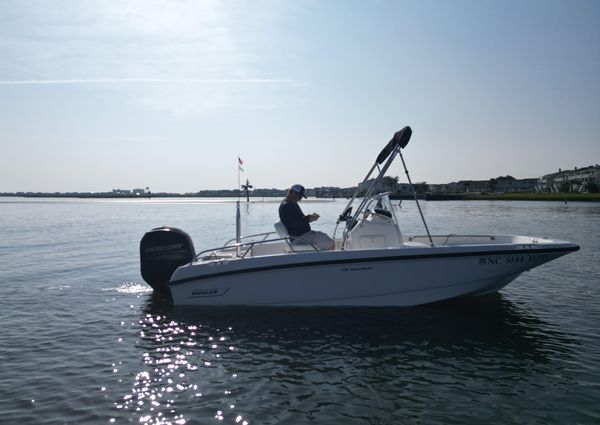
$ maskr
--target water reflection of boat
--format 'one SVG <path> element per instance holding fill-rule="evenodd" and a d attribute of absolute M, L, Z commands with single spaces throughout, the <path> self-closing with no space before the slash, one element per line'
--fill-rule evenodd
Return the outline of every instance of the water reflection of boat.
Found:
<path fill-rule="evenodd" d="M 494 352 L 503 356 L 526 357 L 537 362 L 545 362 L 549 354 L 555 357 L 560 350 L 567 354 L 572 343 L 567 336 L 525 309 L 496 293 L 476 299 L 464 298 L 440 302 L 408 309 L 392 307 L 378 308 L 339 307 L 333 308 L 291 307 L 231 307 L 225 310 L 217 307 L 194 308 L 173 306 L 169 301 L 156 295 L 149 298 L 144 309 L 144 317 L 162 317 L 162 321 L 172 327 L 174 323 L 181 329 L 202 327 L 207 335 L 196 332 L 199 342 L 206 342 L 206 336 L 215 330 L 230 329 L 229 336 L 235 339 L 235 343 L 260 356 L 267 354 L 271 345 L 291 349 L 310 346 L 316 348 L 324 344 L 349 348 L 349 354 L 357 355 L 358 351 L 371 348 L 402 350 L 408 347 L 424 347 L 423 350 L 441 350 L 450 356 L 485 357 Z M 156 339 L 149 336 L 149 342 Z M 160 326 L 155 332 L 161 333 Z"/>
<path fill-rule="evenodd" d="M 137 416 L 161 423 L 185 419 L 199 421 L 223 418 L 223 422 L 242 423 L 241 417 L 251 423 L 303 423 L 307 422 L 364 424 L 374 417 L 392 418 L 391 423 L 422 422 L 424 412 L 430 412 L 435 401 L 434 414 L 464 410 L 470 416 L 459 422 L 483 422 L 497 416 L 506 423 L 506 410 L 520 405 L 509 422 L 519 422 L 522 413 L 534 410 L 542 415 L 547 413 L 547 400 L 553 389 L 573 389 L 570 369 L 578 356 L 576 342 L 549 323 L 536 317 L 527 306 L 521 306 L 494 294 L 476 301 L 467 299 L 410 308 L 385 308 L 229 307 L 181 307 L 156 297 L 148 297 L 137 323 L 140 335 L 137 346 L 143 362 L 128 394 L 123 397 Z M 152 402 L 138 407 L 139 400 Z"/>
<path fill-rule="evenodd" d="M 465 296 L 478 296 L 498 291 L 522 273 L 578 249 L 577 245 L 567 242 L 527 236 L 497 235 L 431 235 L 421 213 L 427 235 L 410 236 L 402 234 L 388 194 L 376 192 L 388 169 L 396 157 L 403 159 L 401 151 L 409 142 L 412 132 L 409 126 L 395 134 L 379 155 L 362 183 L 372 181 L 363 197 L 359 199 L 359 188 L 338 219 L 343 228 L 341 237 L 335 238 L 337 248 L 332 251 L 321 251 L 308 243 L 298 245 L 298 238 L 292 240 L 281 227 L 277 231 L 241 238 L 238 213 L 237 237 L 221 247 L 206 250 L 196 255 L 191 238 L 182 230 L 163 227 L 147 233 L 140 243 L 141 269 L 143 278 L 156 290 L 168 292 L 176 305 L 347 306 L 412 306 Z M 413 187 L 414 199 L 421 212 L 416 193 Z M 369 180 L 376 170 L 378 177 Z"/>

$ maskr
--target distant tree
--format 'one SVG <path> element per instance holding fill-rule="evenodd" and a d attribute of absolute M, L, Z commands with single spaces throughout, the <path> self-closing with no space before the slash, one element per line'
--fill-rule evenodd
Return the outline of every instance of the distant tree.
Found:
<path fill-rule="evenodd" d="M 415 189 L 415 191 L 419 194 L 424 194 L 428 192 L 429 190 L 429 185 L 425 182 L 414 183 Z"/>
<path fill-rule="evenodd" d="M 588 182 L 586 185 L 586 189 L 588 193 L 598 193 L 600 192 L 598 184 L 597 184 L 593 182 Z"/>
<path fill-rule="evenodd" d="M 491 192 L 495 192 L 498 183 L 498 179 L 493 178 L 489 180 L 489 184 L 490 190 Z"/>
<path fill-rule="evenodd" d="M 382 180 L 382 184 L 384 188 L 394 193 L 397 189 L 398 180 L 399 180 L 398 176 L 393 177 L 389 176 L 384 176 Z"/>
<path fill-rule="evenodd" d="M 250 184 L 248 178 L 246 181 L 246 184 L 241 186 L 241 187 L 244 191 L 247 199 L 247 202 L 249 202 L 249 190 L 253 188 L 254 187 Z"/>

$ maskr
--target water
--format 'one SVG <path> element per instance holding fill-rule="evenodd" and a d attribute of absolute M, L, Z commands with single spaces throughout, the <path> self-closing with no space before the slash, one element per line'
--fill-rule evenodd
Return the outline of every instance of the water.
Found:
<path fill-rule="evenodd" d="M 600 332 L 599 264 L 600 244 L 600 205 L 580 203 L 506 202 L 424 202 L 422 206 L 432 233 L 513 233 L 566 239 L 580 244 L 581 250 L 522 275 L 496 296 L 406 309 L 322 309 L 231 308 L 177 309 L 152 296 L 139 274 L 139 240 L 147 230 L 160 225 L 175 225 L 190 233 L 198 250 L 214 246 L 235 235 L 235 204 L 216 200 L 59 200 L 0 198 L 0 369 L 0 423 L 31 424 L 133 423 L 330 424 L 494 423 L 523 424 L 600 423 Z M 241 205 L 244 234 L 271 230 L 277 218 L 277 200 Z M 303 202 L 303 210 L 322 215 L 313 227 L 331 233 L 344 201 Z M 406 233 L 424 233 L 414 202 L 405 201 L 396 212 Z"/>

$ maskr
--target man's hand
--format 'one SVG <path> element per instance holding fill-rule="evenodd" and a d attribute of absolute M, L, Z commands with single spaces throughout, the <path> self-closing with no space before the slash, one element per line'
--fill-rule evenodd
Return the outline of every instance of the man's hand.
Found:
<path fill-rule="evenodd" d="M 316 213 L 313 213 L 308 215 L 308 220 L 309 222 L 313 222 L 319 219 L 320 215 Z"/>

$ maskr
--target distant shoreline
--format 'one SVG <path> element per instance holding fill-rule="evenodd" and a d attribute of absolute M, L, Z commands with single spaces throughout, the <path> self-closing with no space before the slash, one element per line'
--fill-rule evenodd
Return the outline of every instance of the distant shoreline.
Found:
<path fill-rule="evenodd" d="M 522 201 L 545 201 L 568 202 L 600 202 L 600 193 L 504 193 L 502 194 L 465 194 L 465 200 L 499 200 Z"/>
<path fill-rule="evenodd" d="M 0 193 L 0 197 L 11 197 L 34 198 L 82 198 L 105 199 L 137 199 L 160 198 L 189 198 L 193 197 L 204 198 L 217 198 L 221 197 L 226 198 L 236 197 L 239 195 L 208 195 L 188 194 L 166 193 L 154 193 L 150 195 L 119 194 L 105 193 L 39 193 L 27 193 L 23 194 L 17 193 Z"/>
<path fill-rule="evenodd" d="M 499 193 L 495 194 L 491 193 L 484 193 L 478 194 L 469 193 L 465 194 L 458 194 L 444 195 L 435 194 L 423 197 L 430 201 L 454 201 L 458 200 L 469 201 L 479 201 L 483 200 L 492 201 L 537 201 L 570 202 L 600 202 L 600 193 Z"/>
<path fill-rule="evenodd" d="M 468 193 L 464 194 L 436 194 L 418 195 L 420 199 L 430 201 L 478 201 L 482 200 L 528 201 L 583 202 L 600 202 L 600 193 L 482 193 Z M 63 198 L 86 199 L 137 199 L 172 198 L 238 198 L 238 194 L 201 194 L 155 193 L 148 195 L 119 194 L 107 193 L 44 193 L 40 192 L 24 193 L 0 193 L 0 197 L 39 198 Z M 285 195 L 285 190 L 280 194 L 276 194 L 249 196 L 252 202 L 263 198 L 280 197 Z M 396 200 L 413 200 L 411 195 L 390 194 L 390 198 Z M 315 199 L 345 199 L 341 197 L 322 196 Z M 245 195 L 239 198 L 245 201 Z"/>
<path fill-rule="evenodd" d="M 95 193 L 89 192 L 46 193 L 42 192 L 26 192 L 8 193 L 0 193 L 0 197 L 44 198 L 77 198 L 106 199 L 138 199 L 161 198 L 238 198 L 246 198 L 245 194 L 239 195 L 236 193 L 209 193 L 205 194 L 191 193 L 167 193 L 159 192 L 148 194 L 141 194 L 139 195 L 131 193 L 127 194 L 120 193 L 100 192 Z M 285 196 L 285 191 L 282 190 L 281 193 L 257 194 L 249 198 L 260 199 L 264 197 L 276 197 Z"/>

